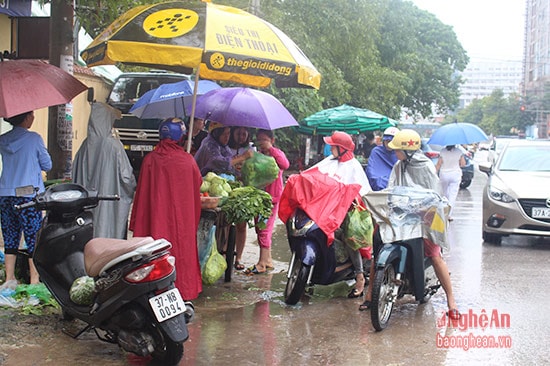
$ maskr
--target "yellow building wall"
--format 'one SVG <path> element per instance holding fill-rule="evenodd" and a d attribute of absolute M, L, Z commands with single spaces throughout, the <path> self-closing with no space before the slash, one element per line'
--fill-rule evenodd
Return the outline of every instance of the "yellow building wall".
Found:
<path fill-rule="evenodd" d="M 0 14 L 0 52 L 3 52 L 5 50 L 11 51 L 11 42 L 10 38 L 11 34 L 10 28 L 11 26 L 11 22 L 8 16 L 4 14 Z"/>
<path fill-rule="evenodd" d="M 72 100 L 73 108 L 73 145 L 72 152 L 74 156 L 87 136 L 87 127 L 91 109 L 91 105 L 87 100 L 87 92 L 85 91 Z M 99 102 L 106 102 L 110 90 L 110 85 L 105 82 L 102 78 L 93 76 L 78 74 L 73 75 L 87 86 L 94 88 L 94 99 Z M 46 145 L 48 144 L 48 107 L 35 111 L 35 121 L 32 126 L 31 130 L 35 131 L 42 136 Z"/>

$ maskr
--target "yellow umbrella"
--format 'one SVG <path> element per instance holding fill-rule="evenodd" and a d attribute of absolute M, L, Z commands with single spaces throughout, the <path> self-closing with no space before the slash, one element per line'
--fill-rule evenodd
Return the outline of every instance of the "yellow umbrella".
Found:
<path fill-rule="evenodd" d="M 321 76 L 309 60 L 293 41 L 276 27 L 258 17 L 239 9 L 206 2 L 191 3 L 182 1 L 173 1 L 162 3 L 139 6 L 126 12 L 101 33 L 81 54 L 88 66 L 122 63 L 162 68 L 186 73 L 190 73 L 192 69 L 196 69 L 201 78 L 234 82 L 257 87 L 267 87 L 273 79 L 278 87 L 302 87 L 319 88 Z"/>

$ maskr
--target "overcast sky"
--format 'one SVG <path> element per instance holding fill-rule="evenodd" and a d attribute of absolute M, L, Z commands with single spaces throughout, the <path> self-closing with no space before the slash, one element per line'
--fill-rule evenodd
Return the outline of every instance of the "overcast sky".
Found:
<path fill-rule="evenodd" d="M 467 52 L 471 60 L 521 60 L 523 56 L 523 49 L 526 1 L 522 0 L 411 0 L 417 7 L 434 14 L 442 23 L 452 26 L 460 42 Z"/>

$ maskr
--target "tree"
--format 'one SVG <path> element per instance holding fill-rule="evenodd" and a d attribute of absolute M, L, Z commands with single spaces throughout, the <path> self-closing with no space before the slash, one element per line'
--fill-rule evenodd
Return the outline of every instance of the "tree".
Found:
<path fill-rule="evenodd" d="M 534 113 L 527 111 L 522 112 L 520 107 L 525 101 L 520 98 L 516 93 L 505 97 L 502 90 L 497 89 L 490 95 L 481 99 L 474 100 L 469 106 L 459 111 L 457 117 L 457 122 L 467 122 L 476 124 L 488 134 L 499 135 L 507 135 L 527 130 L 525 129 L 534 123 Z"/>
<path fill-rule="evenodd" d="M 334 107 L 345 103 L 364 108 L 398 119 L 404 107 L 411 114 L 430 115 L 433 109 L 443 111 L 454 108 L 458 103 L 460 79 L 457 72 L 465 68 L 468 58 L 451 27 L 443 24 L 433 15 L 404 0 L 340 0 L 336 1 L 316 0 L 262 0 L 259 8 L 255 7 L 260 16 L 279 28 L 297 43 L 323 76 L 320 91 L 270 88 L 270 92 L 280 99 L 298 121 L 322 109 Z M 94 0 L 77 0 L 77 16 L 86 30 L 94 37 L 120 14 L 132 7 L 151 2 L 143 0 L 106 1 Z M 227 0 L 222 2 L 248 11 L 249 0 Z M 288 132 L 289 141 L 297 141 L 298 137 Z"/>

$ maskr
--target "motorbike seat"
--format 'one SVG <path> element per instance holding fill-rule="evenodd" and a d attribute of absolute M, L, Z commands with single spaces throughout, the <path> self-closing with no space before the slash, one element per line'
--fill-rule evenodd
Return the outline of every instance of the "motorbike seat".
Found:
<path fill-rule="evenodd" d="M 114 259 L 126 253 L 131 252 L 144 245 L 154 242 L 153 237 L 134 237 L 129 239 L 96 238 L 89 241 L 86 245 L 84 251 L 85 268 L 88 275 L 92 277 L 99 275 L 102 269 L 110 262 Z"/>

